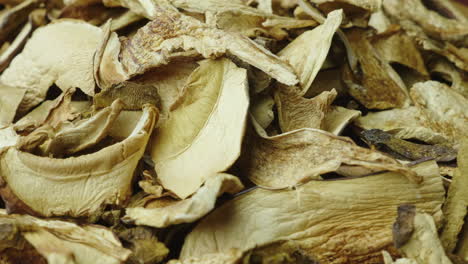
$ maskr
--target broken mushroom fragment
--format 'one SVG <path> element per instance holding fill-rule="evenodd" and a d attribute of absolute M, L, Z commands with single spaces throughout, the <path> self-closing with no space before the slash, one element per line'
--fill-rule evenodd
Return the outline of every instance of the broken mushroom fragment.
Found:
<path fill-rule="evenodd" d="M 47 92 L 50 86 L 55 83 L 58 87 L 64 91 L 77 87 L 89 95 L 94 95 L 95 83 L 93 77 L 93 56 L 103 31 L 99 28 L 78 20 L 70 20 L 59 20 L 36 30 L 26 44 L 22 52 L 13 59 L 9 66 L 0 77 L 0 82 L 21 91 L 26 92 L 18 109 L 23 113 L 35 106 L 44 100 Z"/>
<path fill-rule="evenodd" d="M 156 12 L 150 16 L 153 20 L 138 30 L 136 34 L 123 42 L 120 55 L 123 66 L 129 76 L 141 74 L 150 69 L 164 65 L 177 58 L 192 57 L 200 55 L 206 58 L 215 58 L 227 53 L 231 54 L 263 71 L 279 81 L 287 85 L 293 85 L 297 83 L 297 78 L 290 66 L 266 49 L 248 38 L 235 33 L 231 33 L 214 28 L 195 19 L 179 12 L 168 4 L 152 3 L 151 8 Z"/>
<path fill-rule="evenodd" d="M 111 231 L 102 226 L 92 225 L 86 225 L 80 226 L 74 223 L 56 220 L 44 220 L 26 215 L 7 215 L 4 210 L 0 210 L 0 226 L 2 226 L 2 233 L 6 231 L 10 238 L 14 238 L 20 236 L 19 240 L 26 240 L 44 257 L 48 260 L 48 263 L 66 263 L 81 264 L 94 263 L 97 259 L 100 263 L 109 264 L 116 264 L 121 263 L 127 259 L 131 252 L 127 249 L 123 248 L 120 242 Z M 2 244 L 9 241 L 2 240 Z M 10 227 L 7 230 L 3 227 Z"/>
<path fill-rule="evenodd" d="M 148 264 L 159 263 L 163 261 L 166 257 L 168 255 L 169 251 L 165 245 L 159 241 L 157 237 L 154 233 L 150 228 L 143 227 L 127 228 L 118 233 L 119 238 L 123 240 L 128 245 L 132 252 L 129 257 L 126 263 L 131 264 Z"/>
<path fill-rule="evenodd" d="M 402 173 L 414 182 L 419 182 L 423 179 L 408 168 L 393 159 L 378 152 L 357 146 L 350 138 L 339 137 L 325 131 L 317 129 L 305 128 L 292 131 L 271 137 L 255 135 L 250 143 L 250 153 L 244 156 L 242 168 L 251 181 L 265 188 L 279 189 L 293 187 L 313 179 L 320 179 L 320 175 L 330 172 L 334 172 L 344 165 L 361 168 L 368 173 L 388 170 Z M 346 175 L 349 176 L 361 176 L 362 172 L 357 175 Z"/>
<path fill-rule="evenodd" d="M 230 175 L 221 173 L 212 176 L 207 179 L 203 186 L 198 189 L 196 193 L 182 201 L 174 201 L 162 206 L 152 207 L 151 202 L 144 207 L 130 208 L 126 208 L 126 214 L 122 220 L 126 222 L 130 222 L 139 225 L 144 225 L 161 228 L 177 224 L 194 222 L 210 212 L 214 208 L 217 197 L 225 193 L 235 194 L 243 189 L 243 185 L 237 177 Z"/>
<path fill-rule="evenodd" d="M 408 236 L 407 241 L 404 241 L 401 245 L 397 245 L 399 250 L 406 258 L 414 260 L 417 264 L 453 264 L 446 255 L 438 236 L 435 220 L 431 214 L 415 212 L 411 218 L 407 219 L 408 221 L 404 222 L 396 228 L 394 228 L 394 233 L 398 236 L 402 229 L 406 229 L 410 228 L 412 231 Z M 401 216 L 401 210 L 399 210 L 397 221 Z M 418 211 L 422 209 L 417 206 Z"/>
<path fill-rule="evenodd" d="M 229 168 L 240 155 L 240 149 L 246 123 L 246 119 L 249 102 L 246 71 L 238 67 L 228 59 L 224 59 L 202 61 L 199 67 L 190 75 L 185 88 L 185 94 L 171 112 L 168 120 L 155 130 L 155 134 L 150 147 L 158 178 L 165 189 L 170 190 L 178 196 L 183 199 L 194 193 L 205 180 L 212 175 L 224 171 Z"/>
<path fill-rule="evenodd" d="M 55 159 L 38 156 L 24 152 L 12 147 L 5 151 L 0 158 L 0 175 L 2 179 L 0 194 L 5 202 L 9 212 L 18 213 L 26 213 L 45 217 L 58 216 L 65 216 L 87 218 L 91 221 L 96 220 L 106 204 L 121 205 L 131 194 L 131 184 L 136 166 L 143 154 L 147 142 L 157 118 L 157 110 L 152 106 L 145 106 L 142 116 L 129 137 L 120 142 L 104 148 L 94 153 L 62 159 Z"/>
<path fill-rule="evenodd" d="M 412 169 L 425 179 L 421 184 L 415 184 L 399 173 L 392 172 L 361 178 L 330 181 L 311 181 L 293 190 L 276 191 L 257 189 L 243 194 L 224 204 L 202 220 L 186 238 L 180 257 L 183 260 L 196 257 L 200 258 L 207 254 L 226 253 L 231 249 L 237 248 L 243 252 L 258 247 L 277 242 L 284 244 L 293 243 L 304 254 L 319 262 L 330 263 L 352 263 L 375 262 L 380 258 L 380 250 L 391 248 L 392 240 L 391 226 L 396 216 L 396 207 L 402 203 L 414 204 L 419 209 L 430 214 L 439 214 L 444 197 L 444 191 L 436 163 L 432 161 L 419 164 Z"/>

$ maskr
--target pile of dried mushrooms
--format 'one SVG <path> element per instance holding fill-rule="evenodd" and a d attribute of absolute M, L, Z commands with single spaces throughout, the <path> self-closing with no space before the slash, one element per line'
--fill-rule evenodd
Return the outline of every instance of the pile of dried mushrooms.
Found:
<path fill-rule="evenodd" d="M 468 263 L 468 91 L 468 7 L 455 0 L 17 0 L 0 0 L 0 231 L 0 264 L 32 263 L 75 264 L 145 264 L 166 263 L 175 264 L 390 263 L 431 264 Z"/>

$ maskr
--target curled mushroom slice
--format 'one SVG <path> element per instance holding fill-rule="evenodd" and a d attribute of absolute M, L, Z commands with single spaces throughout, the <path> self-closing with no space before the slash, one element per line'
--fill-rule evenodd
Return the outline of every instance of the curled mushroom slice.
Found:
<path fill-rule="evenodd" d="M 451 88 L 452 88 L 467 98 L 468 98 L 468 73 L 467 73 L 456 68 L 453 64 L 446 60 L 442 59 L 441 60 L 437 60 L 429 64 L 429 68 L 431 73 L 436 75 L 451 83 Z"/>
<path fill-rule="evenodd" d="M 462 138 L 466 137 L 466 131 L 468 131 L 468 113 L 466 108 L 468 104 L 468 99 L 446 85 L 435 81 L 428 81 L 426 82 L 418 83 L 413 86 L 410 93 L 414 102 L 421 112 L 423 117 L 423 122 L 429 127 L 436 131 L 441 133 L 447 137 L 453 142 L 459 142 Z"/>
<path fill-rule="evenodd" d="M 36 30 L 26 44 L 24 50 L 18 55 L 14 59 L 0 77 L 0 81 L 4 84 L 26 92 L 19 108 L 20 111 L 25 112 L 36 105 L 43 101 L 50 86 L 55 83 L 60 88 L 64 91 L 77 87 L 84 91 L 87 95 L 94 95 L 95 83 L 93 77 L 93 56 L 103 31 L 99 28 L 78 20 L 59 20 L 54 23 L 47 25 Z M 23 71 L 26 67 L 29 71 Z M 49 41 L 54 38 L 53 42 Z"/>
<path fill-rule="evenodd" d="M 224 59 L 202 61 L 199 67 L 190 75 L 185 88 L 185 95 L 170 114 L 168 120 L 155 130 L 155 135 L 150 146 L 152 158 L 155 164 L 155 169 L 164 188 L 173 192 L 179 197 L 183 199 L 194 193 L 209 176 L 224 171 L 231 166 L 240 154 L 242 140 L 246 123 L 246 119 L 249 102 L 246 71 L 238 67 L 228 59 Z"/>
<path fill-rule="evenodd" d="M 152 106 L 145 106 L 142 116 L 129 137 L 122 141 L 90 154 L 62 159 L 56 159 L 38 156 L 24 152 L 12 147 L 5 151 L 0 158 L 0 175 L 2 179 L 2 186 L 0 190 L 0 194 L 4 200 L 10 212 L 23 212 L 44 217 L 59 216 L 65 216 L 87 218 L 91 221 L 96 220 L 105 205 L 109 204 L 120 205 L 131 195 L 131 184 L 136 166 L 143 154 L 147 142 L 157 118 L 157 110 Z"/>
<path fill-rule="evenodd" d="M 282 83 L 289 85 L 297 84 L 297 78 L 290 66 L 269 51 L 248 38 L 235 33 L 231 33 L 214 28 L 195 19 L 179 12 L 168 4 L 152 3 L 151 10 L 146 9 L 145 13 L 152 11 L 151 16 L 153 20 L 138 30 L 136 34 L 123 42 L 120 54 L 121 62 L 129 76 L 140 74 L 150 69 L 167 64 L 174 59 L 201 55 L 206 58 L 215 58 L 227 53 L 231 54 L 260 69 Z"/>
<path fill-rule="evenodd" d="M 368 19 L 371 13 L 376 12 L 380 8 L 381 2 L 380 0 L 322 0 L 310 0 L 310 2 L 316 4 L 317 8 L 323 12 L 328 13 L 334 10 L 342 9 L 346 15 L 345 22 L 351 22 L 355 26 L 366 27 L 367 25 Z"/>
<path fill-rule="evenodd" d="M 350 44 L 356 55 L 360 65 L 360 70 L 356 73 L 352 73 L 350 69 L 346 67 L 344 73 L 344 82 L 348 85 L 350 94 L 366 107 L 370 109 L 384 109 L 397 107 L 401 107 L 409 105 L 409 97 L 405 85 L 398 75 L 386 61 L 382 59 L 371 44 L 366 34 L 365 30 L 354 28 L 346 32 Z"/>
<path fill-rule="evenodd" d="M 226 174 L 216 174 L 207 179 L 203 186 L 199 188 L 193 196 L 181 201 L 173 200 L 161 206 L 157 204 L 154 208 L 151 202 L 145 205 L 145 207 L 127 208 L 126 213 L 122 220 L 126 222 L 130 222 L 139 225 L 146 225 L 161 228 L 176 224 L 193 222 L 199 219 L 214 209 L 217 197 L 225 193 L 235 194 L 243 189 L 243 185 L 237 177 Z"/>
<path fill-rule="evenodd" d="M 305 128 L 270 137 L 255 136 L 249 144 L 251 149 L 250 154 L 246 154 L 242 168 L 251 180 L 258 185 L 267 188 L 278 189 L 290 187 L 315 179 L 320 179 L 321 174 L 337 171 L 343 165 L 365 168 L 368 173 L 388 170 L 402 173 L 414 182 L 420 182 L 422 179 L 409 169 L 395 160 L 379 152 L 359 147 L 350 138 L 339 137 L 325 131 L 317 129 Z M 350 176 L 360 176 L 358 175 L 346 175 Z"/>
<path fill-rule="evenodd" d="M 80 226 L 74 223 L 56 220 L 44 220 L 26 215 L 7 215 L 4 210 L 0 210 L 0 226 L 2 226 L 2 233 L 5 232 L 12 238 L 19 236 L 19 242 L 26 240 L 44 257 L 48 260 L 48 263 L 69 263 L 78 264 L 93 263 L 98 259 L 99 263 L 112 264 L 116 264 L 121 263 L 127 259 L 131 253 L 130 250 L 124 248 L 120 242 L 111 231 L 102 226 L 92 225 L 86 225 Z"/>
<path fill-rule="evenodd" d="M 311 30 L 305 32 L 298 37 L 282 50 L 278 54 L 281 58 L 289 63 L 294 69 L 298 75 L 301 88 L 300 89 L 300 95 L 304 95 L 311 85 L 322 66 L 327 56 L 331 45 L 332 39 L 342 20 L 343 15 L 341 10 L 331 12 L 323 24 Z"/>
<path fill-rule="evenodd" d="M 361 263 L 365 260 L 370 263 L 379 261 L 381 249 L 391 248 L 392 242 L 391 227 L 396 216 L 396 209 L 401 203 L 414 204 L 417 208 L 430 214 L 441 214 L 441 205 L 444 199 L 444 191 L 436 162 L 431 161 L 416 165 L 413 170 L 424 178 L 423 184 L 414 184 L 401 174 L 392 172 L 361 178 L 330 181 L 311 181 L 293 190 L 276 191 L 257 189 L 243 194 L 224 204 L 202 220 L 186 238 L 180 257 L 183 260 L 208 254 L 225 253 L 234 248 L 244 251 L 278 242 L 284 245 L 292 244 L 304 254 L 321 263 Z"/>
<path fill-rule="evenodd" d="M 335 135 L 340 135 L 346 126 L 356 119 L 361 116 L 361 112 L 359 111 L 346 108 L 338 106 L 332 106 L 330 110 L 323 120 L 323 130 L 327 131 Z"/>

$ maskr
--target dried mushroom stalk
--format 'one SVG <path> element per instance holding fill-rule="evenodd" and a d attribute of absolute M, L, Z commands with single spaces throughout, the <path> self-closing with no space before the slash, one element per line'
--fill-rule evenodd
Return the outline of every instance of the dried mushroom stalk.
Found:
<path fill-rule="evenodd" d="M 439 214 L 444 197 L 444 193 L 436 162 L 425 162 L 412 169 L 424 178 L 423 184 L 414 184 L 401 174 L 392 172 L 357 179 L 330 181 L 311 181 L 293 190 L 274 191 L 257 189 L 239 196 L 228 202 L 203 219 L 187 237 L 181 252 L 180 259 L 200 258 L 207 254 L 226 253 L 231 249 L 237 248 L 244 252 L 251 249 L 276 242 L 293 243 L 306 255 L 320 262 L 331 263 L 370 263 L 380 258 L 380 250 L 391 248 L 392 239 L 391 226 L 396 216 L 396 207 L 402 203 L 414 204 L 419 209 L 431 214 Z"/>
<path fill-rule="evenodd" d="M 17 240 L 13 242 L 19 243 L 24 239 L 30 243 L 39 253 L 47 259 L 48 263 L 72 263 L 77 264 L 94 263 L 97 259 L 100 263 L 111 264 L 116 264 L 121 263 L 127 259 L 131 252 L 123 247 L 120 242 L 111 231 L 102 226 L 89 225 L 80 226 L 74 223 L 56 220 L 44 220 L 26 215 L 7 215 L 5 211 L 1 209 L 0 214 L 0 234 Z M 11 242 L 7 239 L 2 239 L 1 245 Z"/>
<path fill-rule="evenodd" d="M 193 196 L 181 201 L 175 201 L 166 205 L 153 208 L 151 202 L 144 207 L 130 208 L 126 209 L 126 215 L 121 219 L 124 221 L 134 223 L 137 225 L 146 225 L 160 228 L 182 223 L 188 223 L 196 221 L 214 209 L 216 198 L 224 193 L 234 194 L 243 189 L 243 185 L 237 177 L 226 174 L 217 174 L 208 178 L 203 186 L 199 188 Z"/>
<path fill-rule="evenodd" d="M 9 66 L 0 77 L 0 82 L 25 93 L 19 106 L 18 111 L 24 113 L 44 100 L 49 87 L 54 83 L 65 92 L 70 88 L 78 87 L 88 95 L 93 95 L 95 84 L 93 76 L 93 56 L 103 31 L 99 28 L 78 20 L 59 20 L 54 23 L 47 25 L 36 30 L 26 44 L 24 50 L 18 55 L 14 59 Z M 28 72 L 23 70 L 28 68 Z M 50 42 L 51 37 L 54 41 Z"/>
<path fill-rule="evenodd" d="M 143 154 L 147 142 L 157 118 L 157 110 L 151 106 L 146 106 L 143 111 L 142 117 L 136 125 L 131 135 L 123 141 L 107 147 L 91 154 L 63 159 L 55 159 L 33 155 L 11 147 L 0 156 L 0 175 L 2 179 L 2 185 L 0 193 L 6 204 L 9 212 L 24 213 L 46 217 L 58 216 L 85 217 L 95 221 L 106 204 L 122 205 L 131 193 L 131 183 L 136 166 Z"/>
<path fill-rule="evenodd" d="M 226 32 L 212 27 L 193 18 L 180 13 L 162 0 L 161 4 L 154 3 L 145 12 L 152 12 L 150 16 L 153 20 L 143 27 L 139 29 L 135 35 L 123 42 L 120 54 L 123 66 L 129 76 L 140 74 L 152 68 L 164 65 L 177 58 L 192 57 L 200 55 L 206 58 L 215 58 L 227 53 L 231 54 L 260 69 L 282 83 L 289 85 L 297 84 L 297 78 L 290 66 L 266 49 L 247 38 L 238 34 Z"/>
<path fill-rule="evenodd" d="M 432 216 L 426 213 L 415 213 L 412 217 L 408 218 L 395 228 L 394 225 L 394 235 L 398 235 L 403 230 L 410 229 L 411 231 L 406 241 L 398 247 L 400 252 L 407 258 L 414 260 L 415 263 L 422 264 L 452 264 L 451 260 L 446 255 L 438 236 L 435 220 Z M 400 209 L 398 214 L 397 223 L 402 215 Z"/>
<path fill-rule="evenodd" d="M 246 70 L 239 68 L 228 59 L 223 59 L 202 61 L 199 67 L 191 75 L 187 81 L 184 95 L 171 112 L 169 119 L 156 129 L 150 148 L 158 178 L 164 188 L 171 191 L 183 199 L 194 193 L 209 177 L 230 167 L 240 155 L 241 146 L 246 120 L 249 101 L 247 87 L 247 77 Z"/>
<path fill-rule="evenodd" d="M 313 179 L 321 179 L 320 175 L 330 172 L 334 172 L 347 166 L 361 168 L 356 172 L 350 170 L 344 175 L 351 176 L 359 176 L 370 173 L 388 170 L 402 173 L 414 182 L 421 182 L 422 178 L 408 168 L 393 159 L 378 152 L 357 146 L 349 138 L 339 137 L 319 129 L 304 128 L 270 137 L 255 135 L 250 143 L 250 153 L 243 157 L 243 164 L 242 168 L 251 181 L 263 187 L 277 189 L 292 187 Z"/>
<path fill-rule="evenodd" d="M 465 139 L 462 143 L 457 159 L 458 166 L 452 178 L 444 208 L 444 214 L 446 217 L 446 221 L 441 236 L 441 240 L 445 250 L 449 253 L 453 252 L 457 244 L 458 236 L 463 226 L 465 217 L 467 213 L 468 203 L 468 197 L 467 192 L 462 189 L 468 185 L 468 141 Z"/>

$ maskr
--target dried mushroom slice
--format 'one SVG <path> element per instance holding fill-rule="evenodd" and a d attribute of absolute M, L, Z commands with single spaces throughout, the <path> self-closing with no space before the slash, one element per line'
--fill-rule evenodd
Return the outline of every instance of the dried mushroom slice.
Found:
<path fill-rule="evenodd" d="M 243 185 L 237 177 L 226 174 L 217 174 L 208 178 L 202 187 L 199 188 L 192 196 L 181 201 L 174 200 L 168 204 L 160 205 L 156 202 L 156 207 L 153 207 L 151 202 L 142 207 L 132 208 L 126 208 L 126 215 L 121 219 L 125 222 L 130 222 L 139 225 L 144 225 L 161 228 L 176 224 L 193 222 L 201 218 L 214 209 L 217 197 L 225 193 L 235 194 L 243 189 Z"/>
<path fill-rule="evenodd" d="M 379 152 L 357 146 L 350 138 L 339 137 L 325 131 L 317 129 L 305 128 L 270 137 L 255 136 L 249 144 L 251 153 L 245 155 L 242 168 L 251 181 L 265 188 L 279 189 L 293 187 L 313 179 L 320 179 L 320 175 L 330 172 L 335 172 L 345 165 L 362 168 L 368 173 L 390 170 L 404 174 L 413 182 L 421 182 L 422 178 L 408 168 L 391 158 Z M 347 175 L 348 176 L 361 176 L 361 171 L 356 175 Z"/>
<path fill-rule="evenodd" d="M 349 26 L 353 25 L 366 28 L 370 14 L 376 11 L 380 8 L 381 2 L 380 0 L 310 0 L 310 2 L 316 4 L 317 8 L 323 12 L 328 13 L 334 10 L 342 9 L 346 15 L 345 22 L 352 22 L 350 23 L 345 23 Z"/>
<path fill-rule="evenodd" d="M 10 126 L 11 127 L 0 128 L 0 154 L 4 151 L 8 149 L 8 148 L 16 145 L 19 139 L 19 134 L 18 136 L 14 129 Z"/>
<path fill-rule="evenodd" d="M 279 124 L 282 132 L 287 132 L 303 128 L 309 128 L 324 129 L 324 121 L 325 117 L 331 109 L 331 105 L 337 94 L 335 90 L 323 92 L 315 97 L 310 99 L 302 97 L 297 91 L 297 87 L 279 87 L 275 93 L 275 100 L 277 105 Z"/>
<path fill-rule="evenodd" d="M 111 231 L 102 226 L 92 225 L 88 225 L 80 226 L 74 223 L 56 220 L 44 220 L 26 215 L 7 215 L 3 209 L 0 213 L 0 225 L 4 227 L 11 227 L 9 232 L 11 236 L 21 235 L 21 240 L 24 239 L 30 243 L 41 255 L 47 259 L 48 263 L 72 263 L 77 264 L 94 263 L 99 259 L 99 263 L 114 264 L 121 263 L 127 259 L 131 252 L 127 249 L 123 248 L 120 242 Z"/>
<path fill-rule="evenodd" d="M 426 213 L 416 213 L 412 219 L 413 231 L 407 242 L 400 246 L 399 250 L 406 258 L 411 259 L 418 263 L 437 264 L 435 263 L 446 264 L 452 264 L 451 260 L 446 255 L 438 236 L 435 220 L 432 216 Z M 409 223 L 399 226 L 396 232 L 406 227 Z M 421 209 L 419 206 L 417 210 Z"/>
<path fill-rule="evenodd" d="M 275 103 L 274 99 L 269 95 L 262 95 L 257 98 L 253 99 L 252 105 L 250 109 L 251 114 L 262 128 L 265 129 L 272 123 L 275 117 L 273 110 Z"/>
<path fill-rule="evenodd" d="M 448 191 L 447 200 L 443 208 L 446 221 L 441 236 L 441 240 L 445 250 L 449 253 L 453 252 L 457 244 L 458 236 L 463 226 L 465 217 L 467 213 L 468 203 L 468 193 L 464 189 L 468 184 L 468 140 L 465 139 L 461 146 L 457 159 L 458 168 L 455 171 Z"/>
<path fill-rule="evenodd" d="M 0 190 L 0 194 L 4 200 L 10 212 L 26 213 L 45 217 L 58 216 L 65 216 L 87 218 L 91 221 L 96 220 L 103 208 L 106 204 L 121 205 L 131 195 L 131 184 L 135 168 L 143 154 L 147 142 L 157 118 L 157 110 L 151 106 L 146 106 L 140 119 L 130 136 L 121 142 L 111 145 L 91 154 L 61 159 L 55 159 L 37 156 L 11 147 L 0 156 L 0 175 L 2 179 L 2 186 Z"/>
<path fill-rule="evenodd" d="M 355 53 L 359 62 L 360 68 L 358 72 L 353 74 L 349 68 L 345 67 L 343 79 L 349 88 L 349 93 L 367 108 L 372 109 L 385 109 L 405 106 L 409 105 L 409 97 L 405 85 L 398 75 L 386 61 L 381 58 L 370 42 L 366 35 L 366 31 L 361 29 L 353 28 L 346 32 L 351 47 Z"/>
<path fill-rule="evenodd" d="M 260 69 L 282 83 L 289 85 L 297 84 L 297 78 L 290 66 L 269 51 L 248 38 L 235 33 L 231 33 L 214 28 L 195 19 L 179 12 L 167 4 L 153 3 L 151 10 L 155 11 L 150 15 L 153 20 L 138 30 L 136 34 L 123 42 L 120 54 L 122 64 L 129 76 L 140 74 L 150 69 L 164 65 L 176 59 L 201 55 L 206 58 L 215 58 L 227 53 L 231 54 L 246 62 Z"/>
<path fill-rule="evenodd" d="M 244 254 L 240 250 L 232 249 L 227 252 L 219 253 L 208 254 L 198 257 L 192 257 L 181 260 L 172 260 L 167 263 L 170 264 L 235 264 L 242 263 L 243 258 Z"/>
<path fill-rule="evenodd" d="M 288 62 L 293 67 L 299 78 L 300 88 L 300 95 L 304 95 L 308 90 L 322 66 L 327 56 L 331 45 L 332 39 L 342 20 L 343 15 L 341 10 L 330 12 L 323 24 L 311 30 L 305 32 L 298 37 L 282 50 L 278 54 L 283 60 Z"/>
<path fill-rule="evenodd" d="M 261 10 L 262 5 L 259 3 L 258 9 L 251 7 L 243 3 L 232 1 L 202 0 L 169 0 L 170 3 L 176 7 L 187 11 L 212 15 L 212 19 L 211 23 L 215 24 L 218 28 L 232 32 L 238 32 L 246 36 L 251 37 L 261 34 L 272 37 L 276 39 L 283 39 L 288 36 L 288 32 L 283 29 L 305 28 L 311 26 L 316 26 L 317 22 L 313 20 L 301 20 L 289 17 L 280 16 Z M 206 21 L 208 22 L 208 15 Z"/>
<path fill-rule="evenodd" d="M 183 260 L 196 257 L 202 257 L 206 254 L 225 253 L 230 249 L 237 248 L 244 252 L 253 248 L 277 242 L 292 243 L 298 247 L 302 253 L 320 262 L 331 263 L 348 263 L 377 262 L 380 257 L 380 250 L 390 248 L 392 243 L 391 227 L 396 215 L 396 207 L 402 203 L 414 204 L 417 208 L 430 214 L 440 214 L 440 208 L 444 198 L 444 191 L 436 162 L 425 162 L 416 166 L 412 169 L 424 178 L 423 184 L 414 184 L 401 174 L 392 172 L 356 179 L 329 181 L 311 181 L 293 190 L 274 191 L 257 189 L 241 195 L 223 205 L 202 220 L 186 238 L 180 257 Z"/>
<path fill-rule="evenodd" d="M 409 36 L 402 32 L 398 31 L 398 32 L 387 34 L 382 34 L 378 35 L 372 39 L 372 43 L 375 48 L 380 55 L 387 61 L 393 63 L 398 63 L 405 66 L 415 70 L 420 74 L 424 76 L 428 76 L 429 74 L 424 63 L 422 56 L 416 45 L 413 41 Z"/>
<path fill-rule="evenodd" d="M 132 252 L 128 259 L 126 263 L 133 264 L 145 264 L 160 263 L 165 259 L 169 252 L 169 250 L 163 243 L 159 242 L 158 238 L 150 228 L 140 227 L 133 228 L 125 229 L 117 234 L 120 238 L 128 244 Z"/>
<path fill-rule="evenodd" d="M 116 99 L 111 106 L 100 111 L 90 118 L 81 120 L 75 123 L 65 123 L 60 126 L 47 143 L 46 141 L 43 147 L 43 155 L 51 157 L 61 157 L 73 154 L 96 145 L 107 136 L 116 119 L 117 119 L 121 111 L 124 106 L 122 101 Z"/>
<path fill-rule="evenodd" d="M 440 133 L 435 131 L 431 127 L 426 127 L 420 113 L 419 109 L 414 106 L 406 108 L 389 110 L 369 113 L 362 117 L 357 118 L 354 124 L 359 127 L 367 130 L 372 129 L 378 129 L 390 132 L 398 138 L 407 139 L 415 139 L 432 144 L 445 144 L 449 142 L 449 138 Z"/>
<path fill-rule="evenodd" d="M 203 60 L 199 67 L 192 73 L 187 82 L 184 95 L 170 114 L 168 120 L 155 130 L 155 135 L 152 140 L 151 153 L 159 179 L 164 188 L 171 191 L 183 199 L 194 193 L 207 178 L 216 173 L 224 171 L 231 166 L 240 154 L 242 140 L 244 132 L 249 101 L 246 70 L 239 68 L 228 59 Z"/>
<path fill-rule="evenodd" d="M 384 10 L 399 20 L 409 20 L 413 21 L 423 28 L 426 33 L 432 37 L 448 41 L 461 41 L 466 44 L 466 38 L 468 35 L 468 22 L 452 18 L 448 18 L 441 15 L 436 12 L 426 8 L 421 0 L 406 1 L 404 0 L 387 0 L 383 2 Z"/>
<path fill-rule="evenodd" d="M 99 108 L 104 107 L 111 105 L 114 101 L 118 99 L 122 101 L 124 109 L 129 110 L 137 110 L 141 109 L 144 104 L 151 104 L 156 106 L 160 106 L 160 97 L 157 89 L 150 84 L 142 84 L 134 82 L 127 81 L 112 86 L 105 90 L 95 95 L 93 99 L 95 107 Z"/>
<path fill-rule="evenodd" d="M 89 95 L 94 95 L 95 83 L 93 77 L 93 57 L 99 41 L 102 35 L 102 30 L 99 28 L 78 20 L 58 20 L 58 21 L 40 28 L 36 30 L 26 44 L 24 50 L 18 55 L 14 59 L 0 77 L 0 82 L 20 90 L 24 90 L 25 94 L 20 106 L 20 111 L 25 112 L 43 101 L 50 86 L 55 83 L 58 87 L 64 91 L 77 87 Z"/>
<path fill-rule="evenodd" d="M 447 137 L 453 142 L 459 142 L 462 138 L 466 137 L 466 131 L 468 131 L 468 114 L 467 109 L 468 103 L 468 99 L 446 85 L 435 81 L 429 81 L 415 84 L 411 89 L 411 97 L 416 105 L 420 110 L 423 116 L 423 122 L 429 127 L 436 131 L 441 133 Z"/>

